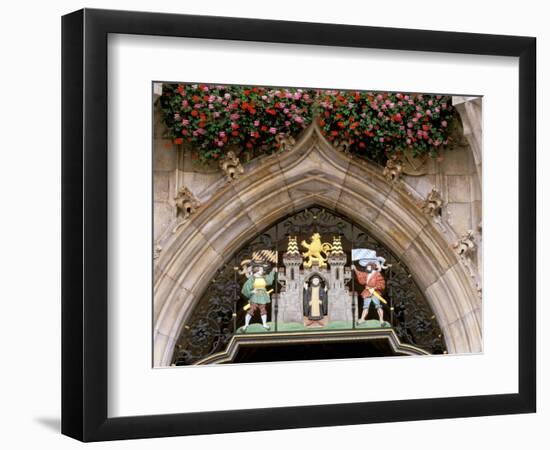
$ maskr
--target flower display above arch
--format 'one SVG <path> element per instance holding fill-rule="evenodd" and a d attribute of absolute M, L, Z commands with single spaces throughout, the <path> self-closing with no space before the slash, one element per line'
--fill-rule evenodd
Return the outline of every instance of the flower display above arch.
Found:
<path fill-rule="evenodd" d="M 222 157 L 232 148 L 236 148 L 252 157 L 271 153 L 281 148 L 281 138 L 290 136 L 295 137 L 315 120 L 328 141 L 340 146 L 344 145 L 349 152 L 380 162 L 397 153 L 408 151 L 414 156 L 425 155 L 437 157 L 450 141 L 450 125 L 453 115 L 450 96 L 426 94 L 267 87 L 173 83 L 163 84 L 161 103 L 164 122 L 168 129 L 168 135 L 175 145 L 187 143 L 197 150 L 202 161 L 216 160 Z"/>

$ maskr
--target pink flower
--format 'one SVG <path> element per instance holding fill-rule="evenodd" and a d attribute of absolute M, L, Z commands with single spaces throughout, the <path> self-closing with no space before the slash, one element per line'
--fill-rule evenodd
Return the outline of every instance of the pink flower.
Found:
<path fill-rule="evenodd" d="M 253 123 L 255 127 L 258 127 L 260 125 L 260 121 L 259 120 L 255 120 Z"/>
<path fill-rule="evenodd" d="M 221 114 L 220 112 L 217 111 L 213 112 L 214 119 L 215 118 L 219 118 Z"/>
<path fill-rule="evenodd" d="M 380 142 L 384 142 L 384 138 L 382 137 L 380 137 L 379 140 Z"/>
<path fill-rule="evenodd" d="M 220 137 L 222 138 L 226 136 L 226 133 L 224 131 L 220 131 L 219 134 Z"/>
<path fill-rule="evenodd" d="M 446 120 L 445 120 L 441 121 L 442 128 L 443 127 L 447 127 L 448 124 Z"/>
<path fill-rule="evenodd" d="M 385 114 L 381 111 L 378 112 L 378 117 L 383 117 L 384 115 Z"/>
<path fill-rule="evenodd" d="M 275 127 L 271 127 L 270 129 L 269 127 L 269 131 L 271 134 L 275 134 L 277 133 L 277 129 Z"/>
<path fill-rule="evenodd" d="M 224 143 L 223 141 L 218 141 L 217 143 L 218 147 L 223 147 Z"/>
<path fill-rule="evenodd" d="M 189 103 L 187 100 L 183 100 L 182 103 L 182 107 L 184 108 L 188 107 Z"/>
<path fill-rule="evenodd" d="M 182 121 L 182 125 L 186 126 L 190 124 L 188 123 L 190 123 L 188 119 L 183 119 Z"/>
<path fill-rule="evenodd" d="M 304 121 L 302 117 L 300 116 L 295 116 L 294 118 L 295 122 L 299 123 L 303 123 Z"/>
<path fill-rule="evenodd" d="M 230 100 L 231 99 L 231 95 L 229 93 L 225 93 L 224 96 L 224 97 L 226 100 Z"/>
<path fill-rule="evenodd" d="M 412 122 L 408 122 L 407 125 L 408 128 L 412 128 L 413 127 L 413 123 Z"/>
<path fill-rule="evenodd" d="M 429 109 L 424 112 L 429 116 L 433 115 L 432 114 L 431 109 L 430 111 Z"/>
<path fill-rule="evenodd" d="M 291 124 L 291 122 L 289 121 L 285 121 L 284 123 L 286 127 L 289 127 Z"/>
<path fill-rule="evenodd" d="M 230 115 L 230 119 L 233 121 L 235 121 L 239 119 L 240 115 L 236 113 Z"/>

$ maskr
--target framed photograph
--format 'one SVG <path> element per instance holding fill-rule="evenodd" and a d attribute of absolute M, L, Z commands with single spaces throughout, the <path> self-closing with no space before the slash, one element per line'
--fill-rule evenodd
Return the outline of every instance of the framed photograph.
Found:
<path fill-rule="evenodd" d="M 93 441 L 536 412 L 536 273 L 535 38 L 262 20 L 84 9 L 62 17 L 63 173 L 62 433 L 83 441 Z"/>

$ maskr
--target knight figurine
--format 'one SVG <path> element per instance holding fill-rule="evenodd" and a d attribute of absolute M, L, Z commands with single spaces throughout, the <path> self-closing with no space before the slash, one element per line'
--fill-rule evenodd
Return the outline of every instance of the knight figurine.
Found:
<path fill-rule="evenodd" d="M 382 296 L 385 286 L 385 280 L 381 272 L 385 265 L 385 259 L 376 255 L 375 250 L 365 249 L 352 249 L 352 261 L 358 261 L 363 270 L 359 270 L 352 264 L 351 268 L 354 272 L 358 283 L 363 286 L 364 290 L 360 294 L 363 300 L 363 306 L 361 316 L 357 323 L 363 323 L 366 319 L 371 303 L 373 303 L 377 312 L 381 326 L 384 324 L 384 316 L 382 303 L 386 304 L 387 302 Z"/>
<path fill-rule="evenodd" d="M 265 275 L 265 265 L 252 265 L 251 274 L 243 286 L 241 292 L 249 301 L 249 306 L 245 315 L 245 324 L 242 331 L 246 331 L 256 311 L 259 311 L 263 327 L 267 330 L 271 329 L 267 323 L 267 309 L 266 305 L 271 302 L 270 296 L 271 290 L 268 291 L 266 288 L 274 283 L 276 272 L 275 268 L 267 275 Z"/>

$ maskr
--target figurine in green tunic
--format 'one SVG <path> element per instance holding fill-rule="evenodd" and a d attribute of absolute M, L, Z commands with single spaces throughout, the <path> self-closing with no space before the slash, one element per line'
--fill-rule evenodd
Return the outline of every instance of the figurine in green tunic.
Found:
<path fill-rule="evenodd" d="M 271 290 L 267 291 L 266 287 L 274 283 L 276 272 L 275 268 L 267 275 L 264 274 L 264 266 L 260 265 L 252 267 L 252 274 L 245 283 L 242 288 L 242 293 L 249 301 L 249 307 L 245 317 L 245 325 L 242 330 L 245 331 L 254 315 L 257 309 L 260 313 L 263 327 L 268 331 L 270 327 L 267 323 L 267 312 L 266 305 L 271 302 L 270 297 Z"/>

